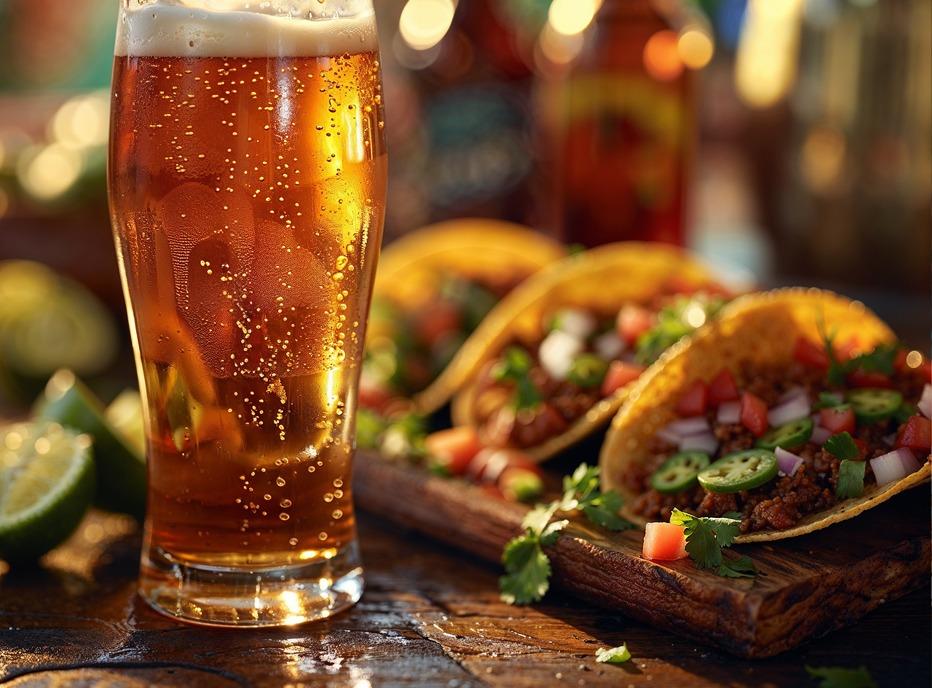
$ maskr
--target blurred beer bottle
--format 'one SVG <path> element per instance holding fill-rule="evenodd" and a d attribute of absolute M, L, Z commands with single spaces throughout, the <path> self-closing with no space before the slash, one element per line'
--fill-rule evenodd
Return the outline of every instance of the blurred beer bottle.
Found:
<path fill-rule="evenodd" d="M 542 220 L 564 241 L 592 246 L 625 239 L 684 243 L 685 200 L 695 120 L 692 77 L 683 56 L 683 29 L 692 21 L 679 3 L 645 0 L 592 0 L 597 13 L 581 37 L 571 34 L 579 25 L 578 13 L 562 15 L 556 0 L 541 38 L 543 61 L 551 63 L 550 78 L 545 80 L 539 104 L 542 109 L 541 163 L 544 182 L 542 204 L 548 217 Z M 560 69 L 560 64 L 568 56 L 560 50 L 579 53 Z"/>

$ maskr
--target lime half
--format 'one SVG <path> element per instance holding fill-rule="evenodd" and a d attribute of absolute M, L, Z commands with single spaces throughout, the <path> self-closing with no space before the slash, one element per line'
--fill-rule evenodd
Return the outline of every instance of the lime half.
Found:
<path fill-rule="evenodd" d="M 127 513 L 140 518 L 144 515 L 146 496 L 146 468 L 144 455 L 136 451 L 132 443 L 119 432 L 114 430 L 105 418 L 102 404 L 84 384 L 79 381 L 71 371 L 61 370 L 52 376 L 38 402 L 36 410 L 38 417 L 88 434 L 93 438 L 97 480 L 96 504 L 106 509 Z"/>
<path fill-rule="evenodd" d="M 105 418 L 114 430 L 122 436 L 139 456 L 144 456 L 146 449 L 144 424 L 142 414 L 142 403 L 140 394 L 134 389 L 126 389 L 117 396 L 105 410 Z"/>
<path fill-rule="evenodd" d="M 78 525 L 93 499 L 95 484 L 95 470 L 92 458 L 90 437 L 72 432 L 55 423 L 37 422 L 17 424 L 0 428 L 0 557 L 11 562 L 36 559 L 66 539 Z"/>

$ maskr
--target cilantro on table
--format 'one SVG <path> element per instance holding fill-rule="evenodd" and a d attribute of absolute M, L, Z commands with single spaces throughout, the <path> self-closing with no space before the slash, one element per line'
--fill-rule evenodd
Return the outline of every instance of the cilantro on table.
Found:
<path fill-rule="evenodd" d="M 621 664 L 631 660 L 631 654 L 624 642 L 622 645 L 611 648 L 600 648 L 596 650 L 596 660 L 598 663 Z"/>
<path fill-rule="evenodd" d="M 878 688 L 876 683 L 867 669 L 863 666 L 854 669 L 839 667 L 811 667 L 807 665 L 805 669 L 812 678 L 820 679 L 819 688 Z"/>
<path fill-rule="evenodd" d="M 526 604 L 540 600 L 547 593 L 551 572 L 550 562 L 543 548 L 555 543 L 560 533 L 568 523 L 566 519 L 550 522 L 557 513 L 581 512 L 595 525 L 617 532 L 634 526 L 617 514 L 623 500 L 615 491 L 601 492 L 599 480 L 599 468 L 581 464 L 572 475 L 564 478 L 563 493 L 559 499 L 545 505 L 537 505 L 526 516 L 522 523 L 523 533 L 508 542 L 501 557 L 507 574 L 500 578 L 499 584 L 502 600 L 510 604 Z"/>
<path fill-rule="evenodd" d="M 516 410 L 526 410 L 536 408 L 542 401 L 542 395 L 530 377 L 530 372 L 533 366 L 533 361 L 529 353 L 524 349 L 518 346 L 510 346 L 505 352 L 493 371 L 493 375 L 496 381 L 512 381 L 515 385 L 515 392 L 513 403 Z"/>
<path fill-rule="evenodd" d="M 740 532 L 740 519 L 729 517 L 697 517 L 675 508 L 670 519 L 671 523 L 685 526 L 686 551 L 699 568 L 710 570 L 722 577 L 739 578 L 756 576 L 757 570 L 750 558 L 746 556 L 732 558 L 723 556 L 723 550 L 729 547 Z"/>

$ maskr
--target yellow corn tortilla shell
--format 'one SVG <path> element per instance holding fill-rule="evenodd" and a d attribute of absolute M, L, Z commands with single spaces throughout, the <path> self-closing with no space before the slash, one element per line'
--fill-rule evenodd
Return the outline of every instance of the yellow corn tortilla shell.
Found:
<path fill-rule="evenodd" d="M 408 234 L 387 246 L 381 255 L 374 286 L 374 297 L 387 300 L 403 310 L 412 312 L 434 300 L 444 276 L 453 274 L 481 282 L 499 280 L 502 274 L 513 274 L 523 279 L 566 256 L 563 245 L 540 233 L 524 226 L 492 219 L 468 218 L 437 223 Z M 427 388 L 415 396 L 414 405 L 421 413 L 433 412 L 447 402 L 455 390 L 464 382 L 469 370 L 461 365 L 454 373 L 445 372 Z"/>
<path fill-rule="evenodd" d="M 567 258 L 544 269 L 518 287 L 493 310 L 460 350 L 444 374 L 460 377 L 464 374 L 470 381 L 453 398 L 452 415 L 455 426 L 476 425 L 473 412 L 476 389 L 475 373 L 496 357 L 507 344 L 518 339 L 535 348 L 544 335 L 543 326 L 545 316 L 560 308 L 576 306 L 598 312 L 615 312 L 627 303 L 641 303 L 650 299 L 673 277 L 699 286 L 714 281 L 711 272 L 689 253 L 675 247 L 656 243 L 622 242 L 601 247 Z M 524 450 L 534 461 L 545 461 L 606 424 L 621 405 L 631 384 L 598 402 L 564 432 L 533 448 Z"/>
<path fill-rule="evenodd" d="M 613 420 L 600 455 L 601 479 L 604 488 L 617 490 L 629 504 L 636 495 L 627 487 L 623 478 L 628 469 L 651 458 L 650 443 L 656 432 L 677 417 L 674 409 L 684 389 L 697 379 L 708 381 L 724 368 L 736 371 L 745 364 L 769 365 L 792 362 L 795 342 L 800 335 L 819 341 L 822 329 L 844 341 L 854 336 L 864 351 L 882 343 L 895 341 L 895 336 L 888 326 L 862 304 L 829 292 L 812 289 L 782 289 L 740 297 L 724 308 L 717 319 L 667 351 L 652 369 L 636 382 L 626 403 Z M 735 542 L 762 542 L 800 536 L 848 519 L 927 479 L 931 472 L 927 462 L 920 470 L 898 481 L 881 487 L 870 485 L 861 497 L 846 500 L 824 511 L 808 515 L 792 528 L 756 532 L 739 536 Z M 627 518 L 642 525 L 647 521 L 639 515 L 626 511 Z"/>

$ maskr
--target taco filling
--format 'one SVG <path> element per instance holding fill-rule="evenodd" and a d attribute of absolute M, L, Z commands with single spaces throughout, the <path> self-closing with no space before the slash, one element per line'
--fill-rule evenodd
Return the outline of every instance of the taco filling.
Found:
<path fill-rule="evenodd" d="M 719 310 L 724 302 L 721 289 L 713 287 L 698 291 L 671 283 L 650 300 L 642 303 L 626 303 L 618 312 L 600 313 L 581 307 L 563 308 L 547 313 L 543 319 L 540 339 L 530 342 L 514 340 L 480 371 L 472 401 L 474 421 L 483 444 L 489 446 L 525 449 L 537 446 L 562 433 L 602 399 L 608 398 L 637 378 L 665 349 L 703 324 Z"/>
<path fill-rule="evenodd" d="M 435 294 L 417 308 L 401 307 L 388 298 L 373 298 L 367 343 L 360 383 L 360 404 L 367 409 L 382 410 L 394 399 L 409 397 L 425 389 L 447 365 L 465 340 L 494 306 L 525 278 L 526 274 L 513 274 L 493 280 L 481 280 L 464 276 L 444 275 Z"/>
<path fill-rule="evenodd" d="M 797 340 L 791 365 L 746 364 L 737 370 L 722 369 L 709 381 L 698 380 L 683 391 L 676 406 L 677 419 L 660 429 L 652 439 L 650 459 L 630 469 L 623 478 L 627 488 L 639 495 L 631 504 L 632 511 L 648 520 L 668 520 L 674 507 L 699 516 L 740 516 L 742 533 L 793 528 L 807 514 L 823 511 L 846 499 L 860 497 L 872 484 L 881 487 L 914 473 L 930 460 L 932 400 L 929 365 L 916 351 L 909 354 L 897 345 L 882 345 L 859 356 L 847 356 L 844 349 L 802 338 Z"/>

